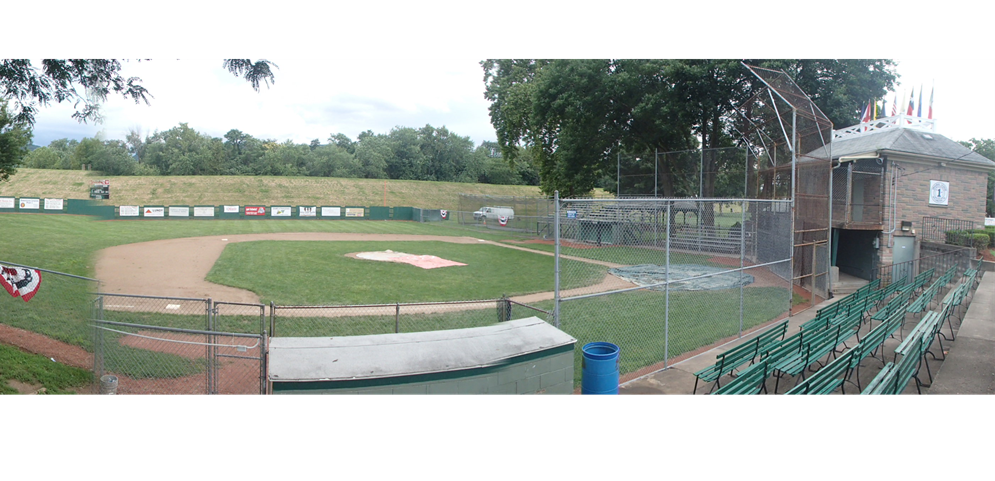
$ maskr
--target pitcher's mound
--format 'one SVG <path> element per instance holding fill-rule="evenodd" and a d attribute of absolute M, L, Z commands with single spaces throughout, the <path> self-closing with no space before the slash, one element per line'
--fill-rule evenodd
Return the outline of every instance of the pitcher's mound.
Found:
<path fill-rule="evenodd" d="M 387 251 L 365 252 L 351 254 L 348 256 L 357 258 L 378 261 L 395 262 L 408 264 L 425 269 L 429 269 L 453 266 L 465 266 L 466 264 L 448 260 L 432 255 L 413 255 L 405 253 L 386 250 Z"/>

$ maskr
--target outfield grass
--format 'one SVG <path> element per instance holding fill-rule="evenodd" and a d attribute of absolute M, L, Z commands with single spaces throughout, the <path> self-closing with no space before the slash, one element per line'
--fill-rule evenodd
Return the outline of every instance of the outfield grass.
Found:
<path fill-rule="evenodd" d="M 319 242 L 297 241 L 254 241 L 229 244 L 206 278 L 211 282 L 251 290 L 266 304 L 273 302 L 279 305 L 337 305 L 489 299 L 548 291 L 553 287 L 554 257 L 491 245 L 456 244 L 441 242 Z M 410 265 L 345 257 L 347 253 L 387 250 L 417 255 L 433 255 L 468 265 L 425 269 Z M 581 287 L 599 282 L 606 274 L 603 266 L 565 260 L 573 275 L 563 288 Z"/>
<path fill-rule="evenodd" d="M 330 301 L 324 295 L 330 290 L 339 295 L 340 289 L 315 286 L 314 278 L 356 279 L 369 273 L 372 277 L 342 284 L 372 287 L 385 292 L 386 303 L 463 298 L 482 298 L 550 290 L 553 258 L 494 246 L 413 242 L 429 250 L 414 249 L 403 243 L 364 243 L 278 242 L 261 241 L 231 244 L 209 279 L 259 291 L 262 297 L 291 304 L 368 303 L 356 291 Z M 497 241 L 528 238 L 513 233 L 463 227 L 451 222 L 438 223 L 281 220 L 241 221 L 94 221 L 78 216 L 0 214 L 8 238 L 26 241 L 0 243 L 0 260 L 92 277 L 94 254 L 100 249 L 116 245 L 170 238 L 274 232 L 343 232 L 466 236 Z M 622 349 L 622 374 L 663 361 L 663 299 L 659 292 L 632 292 L 563 303 L 562 329 L 578 340 L 575 381 L 580 383 L 580 346 L 590 341 L 618 342 Z M 93 350 L 89 325 L 91 289 L 87 282 L 47 274 L 37 295 L 29 304 L 13 298 L 0 299 L 0 321 Z M 671 293 L 670 358 L 737 333 L 739 326 L 739 289 L 701 293 Z M 278 316 L 278 334 L 283 336 L 323 329 L 321 335 L 371 334 L 395 331 L 393 312 L 377 315 L 346 318 L 294 318 Z M 203 371 L 202 363 L 166 354 L 142 352 L 123 346 L 109 357 L 106 366 L 131 377 L 170 377 L 162 369 L 150 370 L 148 366 L 163 364 L 177 377 Z M 462 267 L 422 271 L 416 267 L 342 258 L 341 253 L 384 249 L 398 250 L 413 254 L 431 254 L 469 264 L 488 264 L 492 267 L 472 276 L 443 279 Z M 498 319 L 494 308 L 474 311 L 401 316 L 400 332 L 471 327 L 493 324 Z M 751 288 L 746 291 L 744 330 L 784 314 L 782 288 Z M 663 263 L 660 250 L 634 248 L 622 250 L 563 248 L 562 253 L 623 264 Z M 156 313 L 129 313 L 106 310 L 106 319 L 142 324 L 205 329 L 205 316 Z M 564 288 L 591 283 L 605 268 L 582 263 L 567 263 Z M 284 274 L 289 268 L 303 273 L 291 283 L 303 286 L 298 298 L 281 298 L 288 290 L 286 280 L 273 279 L 272 272 Z M 231 331 L 257 332 L 260 319 L 256 316 L 229 316 Z M 392 291 L 390 285 L 400 281 L 398 267 L 427 275 Z M 671 262 L 709 264 L 706 256 L 672 256 Z M 226 263 L 245 258 L 261 259 L 235 267 Z M 554 247 L 538 244 L 517 245 L 550 252 Z M 460 292 L 459 296 L 431 297 L 452 291 Z M 536 306 L 552 311 L 552 300 Z M 532 316 L 532 312 L 516 313 L 514 318 Z M 356 261 L 352 267 L 338 262 Z"/>

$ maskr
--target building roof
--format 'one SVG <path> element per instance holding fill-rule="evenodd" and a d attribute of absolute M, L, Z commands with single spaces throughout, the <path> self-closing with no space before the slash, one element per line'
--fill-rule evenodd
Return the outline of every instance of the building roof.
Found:
<path fill-rule="evenodd" d="M 841 139 L 834 139 L 831 146 L 831 153 L 834 160 L 841 157 L 873 153 L 886 154 L 891 152 L 933 157 L 939 160 L 956 161 L 975 165 L 982 168 L 995 169 L 995 162 L 944 136 L 933 132 L 925 132 L 921 130 L 902 128 L 894 128 Z M 818 157 L 819 149 L 811 155 Z"/>

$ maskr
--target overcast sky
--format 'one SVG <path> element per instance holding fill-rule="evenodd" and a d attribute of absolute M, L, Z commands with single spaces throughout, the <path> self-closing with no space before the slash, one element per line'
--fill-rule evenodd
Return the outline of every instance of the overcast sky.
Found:
<path fill-rule="evenodd" d="M 186 123 L 193 129 L 218 138 L 235 128 L 258 138 L 307 143 L 316 138 L 325 143 L 330 135 L 341 132 L 354 139 L 365 129 L 384 134 L 397 126 L 419 128 L 429 123 L 471 138 L 475 144 L 496 139 L 483 94 L 484 84 L 479 59 L 315 59 L 269 58 L 278 65 L 275 83 L 255 93 L 247 82 L 223 70 L 220 59 L 151 60 L 125 62 L 122 75 L 140 77 L 153 96 L 150 106 L 111 96 L 101 109 L 103 124 L 80 124 L 72 119 L 72 103 L 54 104 L 40 111 L 34 129 L 34 144 L 46 145 L 54 139 L 93 137 L 100 133 L 107 139 L 122 139 L 133 128 L 145 135 Z M 927 113 L 930 93 L 935 84 L 934 111 L 938 132 L 955 140 L 995 137 L 995 119 L 981 101 L 989 96 L 978 90 L 976 79 L 995 79 L 995 61 L 968 64 L 952 59 L 899 59 L 900 86 L 886 97 L 889 114 L 896 95 L 904 110 L 914 88 L 917 105 L 922 88 L 923 116 Z"/>

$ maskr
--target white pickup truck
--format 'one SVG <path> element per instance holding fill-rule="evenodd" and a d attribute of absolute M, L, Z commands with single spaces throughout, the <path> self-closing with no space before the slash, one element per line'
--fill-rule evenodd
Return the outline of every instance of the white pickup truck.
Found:
<path fill-rule="evenodd" d="M 481 209 L 473 213 L 474 220 L 478 221 L 486 219 L 489 220 L 497 220 L 501 217 L 505 217 L 505 221 L 514 219 L 514 210 L 509 207 L 482 207 Z"/>

